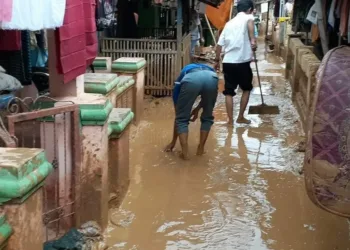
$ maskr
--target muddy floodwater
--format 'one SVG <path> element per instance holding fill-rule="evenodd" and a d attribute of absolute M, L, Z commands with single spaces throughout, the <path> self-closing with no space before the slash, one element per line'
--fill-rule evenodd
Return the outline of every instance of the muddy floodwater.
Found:
<path fill-rule="evenodd" d="M 110 211 L 110 223 L 106 237 L 109 249 L 158 250 L 206 249 L 213 250 L 350 250 L 350 240 L 349 221 L 326 212 L 314 206 L 306 195 L 303 176 L 299 174 L 303 160 L 303 153 L 298 153 L 295 149 L 303 134 L 296 111 L 291 102 L 291 92 L 289 83 L 284 80 L 284 65 L 281 60 L 270 54 L 266 54 L 261 46 L 258 52 L 259 67 L 263 86 L 263 93 L 268 104 L 279 105 L 282 114 L 275 116 L 249 116 L 253 123 L 249 126 L 225 127 L 226 119 L 224 97 L 220 93 L 215 110 L 215 122 L 206 146 L 207 155 L 200 157 L 195 156 L 199 133 L 200 122 L 191 124 L 189 142 L 191 160 L 186 162 L 178 158 L 179 144 L 174 153 L 162 153 L 163 149 L 171 139 L 174 114 L 171 98 L 145 100 L 145 118 L 137 128 L 132 128 L 130 173 L 131 179 L 129 190 L 120 208 Z M 249 105 L 256 105 L 260 103 L 259 88 L 254 88 Z M 238 115 L 239 95 L 235 100 L 235 115 Z"/>

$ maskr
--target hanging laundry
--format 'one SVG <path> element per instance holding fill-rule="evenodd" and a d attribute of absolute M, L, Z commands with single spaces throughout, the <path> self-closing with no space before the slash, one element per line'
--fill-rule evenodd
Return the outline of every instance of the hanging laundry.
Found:
<path fill-rule="evenodd" d="M 63 26 L 55 31 L 57 51 L 57 67 L 59 73 L 63 74 L 65 84 L 75 79 L 76 77 L 85 73 L 87 67 L 92 64 L 93 61 L 97 55 L 97 49 L 98 47 L 95 17 L 95 11 L 96 5 L 95 0 L 67 0 L 64 22 Z"/>
<path fill-rule="evenodd" d="M 96 13 L 97 30 L 102 30 L 111 26 L 116 19 L 115 16 L 117 1 L 115 0 L 97 0 Z"/>
<path fill-rule="evenodd" d="M 343 1 L 341 9 L 340 27 L 340 32 L 341 36 L 347 36 L 348 28 L 349 19 L 350 1 L 346 0 L 348 1 Z"/>
<path fill-rule="evenodd" d="M 31 85 L 32 73 L 31 57 L 30 44 L 30 36 L 29 31 L 19 31 L 20 35 L 21 48 L 18 50 L 11 50 L 13 51 L 5 50 L 0 50 L 0 64 L 6 71 L 6 73 L 16 78 L 20 81 L 22 85 Z"/>
<path fill-rule="evenodd" d="M 274 9 L 274 17 L 277 18 L 279 17 L 280 11 L 280 0 L 276 0 L 275 2 Z"/>
<path fill-rule="evenodd" d="M 335 13 L 335 17 L 339 19 L 341 16 L 341 10 L 343 2 L 343 0 L 337 0 L 336 3 Z"/>
<path fill-rule="evenodd" d="M 4 21 L 0 24 L 0 28 L 4 29 L 17 30 L 25 30 L 34 31 L 44 29 L 49 29 L 56 28 L 62 26 L 65 13 L 66 0 L 24 0 L 13 0 L 12 11 L 12 18 L 8 21 Z"/>
<path fill-rule="evenodd" d="M 328 18 L 328 22 L 331 26 L 332 27 L 334 28 L 335 22 L 335 11 L 337 0 L 332 0 L 331 6 L 329 12 Z"/>
<path fill-rule="evenodd" d="M 311 29 L 311 33 L 312 43 L 314 43 L 318 40 L 319 36 L 319 32 L 318 25 L 313 24 Z"/>
<path fill-rule="evenodd" d="M 0 0 L 0 22 L 4 21 L 8 22 L 11 21 L 12 15 L 13 4 L 13 0 Z"/>
<path fill-rule="evenodd" d="M 0 28 L 0 51 L 17 51 L 21 50 L 21 33 L 20 31 L 8 30 L 1 30 Z"/>
<path fill-rule="evenodd" d="M 348 21 L 348 35 L 347 33 L 348 44 L 350 44 L 350 12 L 349 10 Z"/>

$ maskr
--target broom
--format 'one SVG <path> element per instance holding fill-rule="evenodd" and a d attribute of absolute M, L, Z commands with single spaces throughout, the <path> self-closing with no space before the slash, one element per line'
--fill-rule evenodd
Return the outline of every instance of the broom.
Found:
<path fill-rule="evenodd" d="M 254 50 L 254 58 L 256 69 L 258 80 L 260 91 L 262 104 L 260 105 L 254 106 L 250 106 L 249 110 L 249 114 L 263 114 L 261 115 L 270 114 L 278 114 L 280 113 L 279 108 L 278 106 L 269 106 L 266 104 L 265 104 L 263 95 L 262 90 L 261 82 L 259 73 L 258 66 L 256 58 L 256 54 Z"/>

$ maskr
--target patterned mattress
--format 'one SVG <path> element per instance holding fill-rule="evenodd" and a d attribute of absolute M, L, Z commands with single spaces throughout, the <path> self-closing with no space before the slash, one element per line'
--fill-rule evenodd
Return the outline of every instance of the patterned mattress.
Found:
<path fill-rule="evenodd" d="M 310 121 L 307 133 L 308 141 L 304 166 L 305 171 L 306 187 L 310 198 L 315 204 L 328 211 L 346 217 L 350 217 L 350 47 L 343 46 L 334 49 L 327 53 L 322 62 L 317 74 L 317 80 L 315 94 L 315 98 L 311 110 Z"/>

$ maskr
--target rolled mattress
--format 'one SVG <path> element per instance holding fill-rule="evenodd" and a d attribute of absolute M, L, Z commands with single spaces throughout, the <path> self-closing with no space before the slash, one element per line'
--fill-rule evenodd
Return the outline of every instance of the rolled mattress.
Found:
<path fill-rule="evenodd" d="M 316 76 L 317 82 L 316 81 L 315 97 L 311 109 L 310 122 L 308 126 L 307 134 L 308 140 L 304 165 L 306 186 L 309 197 L 315 204 L 324 209 L 335 214 L 346 217 L 350 217 L 350 47 L 342 46 L 329 51 L 324 58 L 320 66 Z"/>

